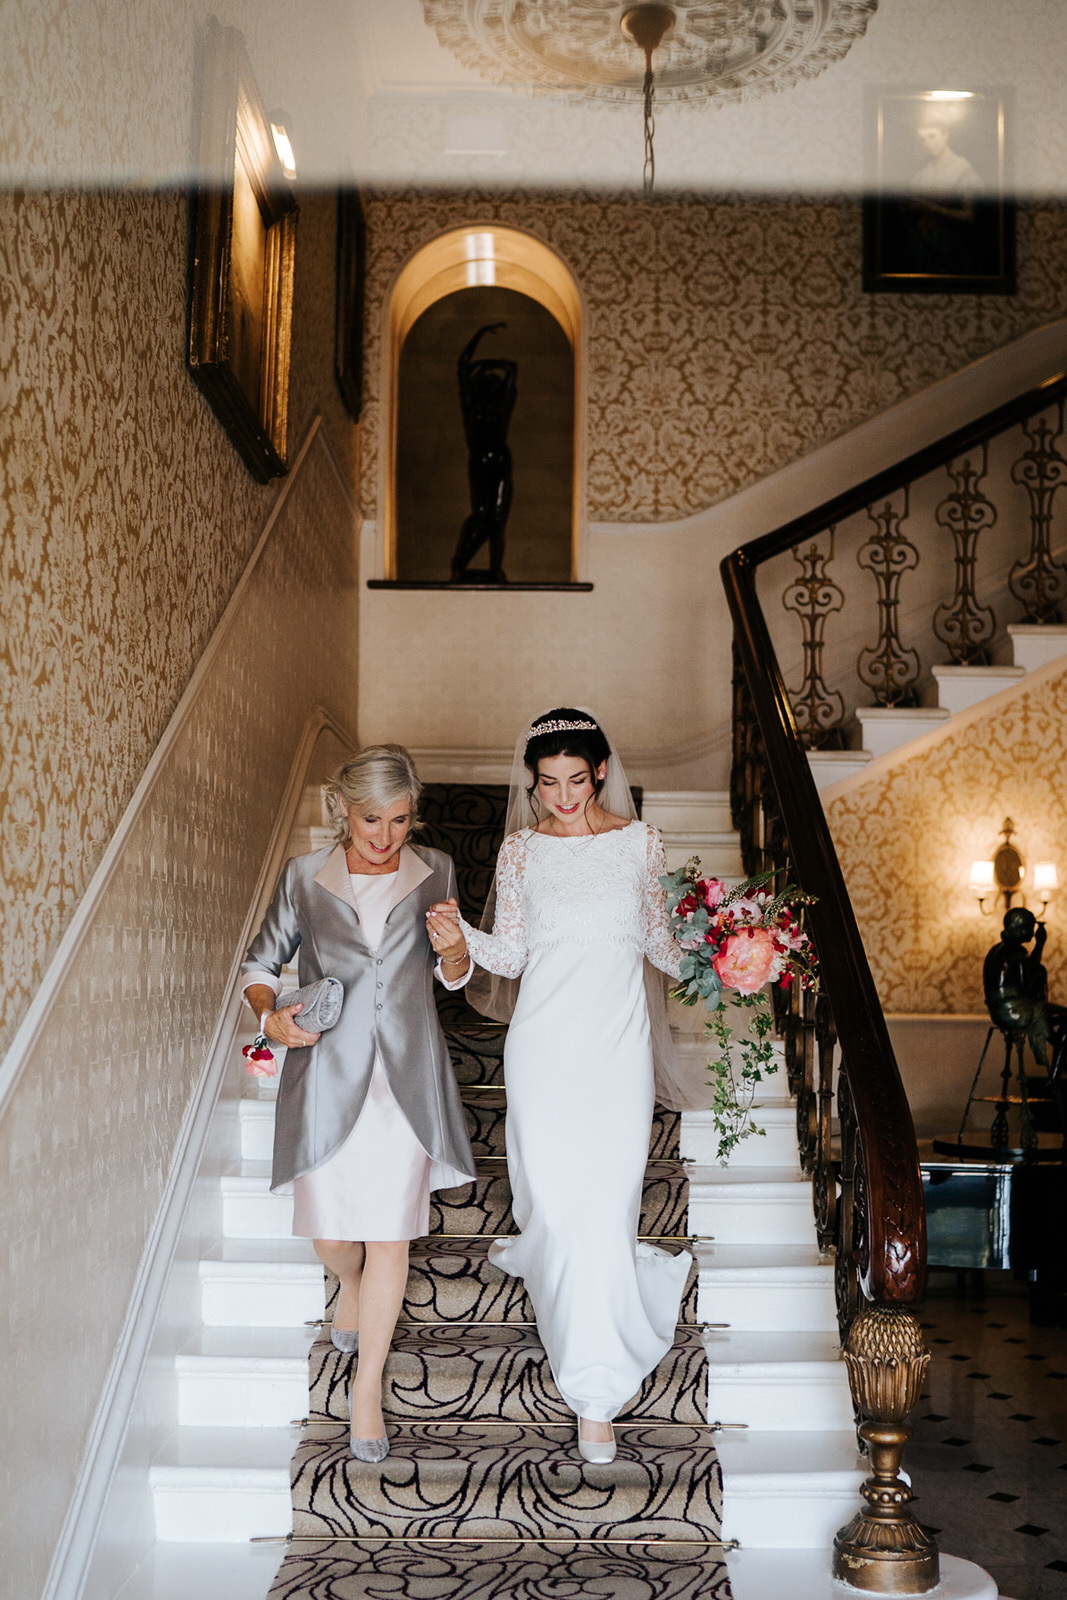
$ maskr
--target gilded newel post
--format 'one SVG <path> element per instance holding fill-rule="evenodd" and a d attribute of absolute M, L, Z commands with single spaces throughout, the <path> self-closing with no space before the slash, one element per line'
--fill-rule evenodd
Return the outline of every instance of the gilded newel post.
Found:
<path fill-rule="evenodd" d="M 912 1492 L 898 1474 L 904 1449 L 913 1431 L 902 1421 L 918 1402 L 930 1358 L 916 1317 L 904 1307 L 866 1306 L 860 1309 L 852 1323 L 844 1351 L 854 1403 L 863 1420 L 858 1431 L 867 1444 L 873 1471 L 860 1490 L 866 1504 L 834 1538 L 833 1577 L 865 1591 L 888 1594 L 922 1594 L 932 1589 L 940 1582 L 937 1543 L 919 1525 L 911 1510 Z"/>

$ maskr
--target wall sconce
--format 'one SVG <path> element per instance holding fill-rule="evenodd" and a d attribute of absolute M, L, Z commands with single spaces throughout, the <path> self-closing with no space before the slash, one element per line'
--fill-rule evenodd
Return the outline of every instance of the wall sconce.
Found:
<path fill-rule="evenodd" d="M 977 899 L 981 911 L 985 912 L 985 900 L 995 892 L 994 865 L 992 860 L 974 860 L 971 865 L 969 888 Z"/>
<path fill-rule="evenodd" d="M 1049 862 L 1037 862 L 1034 867 L 1034 893 L 1040 899 L 1043 918 L 1050 898 L 1059 888 L 1057 868 L 1055 863 Z"/>
<path fill-rule="evenodd" d="M 288 128 L 289 119 L 286 111 L 278 109 L 269 113 L 268 120 L 275 149 L 284 174 L 287 179 L 292 180 L 296 177 L 295 156 Z"/>
<path fill-rule="evenodd" d="M 998 902 L 1001 895 L 1005 912 L 1010 908 L 1015 897 L 1022 899 L 1022 886 L 1027 870 L 1020 852 L 1012 842 L 1014 823 L 1009 816 L 1001 828 L 1002 841 L 991 859 L 971 861 L 969 888 L 976 898 L 982 914 L 993 914 L 999 909 Z M 1059 887 L 1056 863 L 1042 862 L 1035 864 L 1033 871 L 1033 889 L 1042 906 L 1042 916 L 1049 900 Z"/>

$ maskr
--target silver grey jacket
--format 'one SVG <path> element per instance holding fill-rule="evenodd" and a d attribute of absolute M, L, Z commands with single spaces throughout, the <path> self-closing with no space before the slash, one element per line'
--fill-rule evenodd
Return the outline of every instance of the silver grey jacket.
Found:
<path fill-rule="evenodd" d="M 330 975 L 340 980 L 346 993 L 338 1023 L 313 1046 L 288 1050 L 281 1075 L 276 1114 L 272 1186 L 276 1188 L 320 1166 L 340 1147 L 359 1119 L 378 1053 L 390 1087 L 418 1139 L 433 1161 L 453 1172 L 434 1175 L 457 1184 L 475 1176 L 462 1105 L 433 999 L 434 957 L 424 918 L 429 905 L 456 894 L 453 861 L 441 851 L 405 844 L 394 876 L 395 896 L 376 952 L 364 940 L 343 846 L 337 845 L 291 859 L 284 868 L 273 900 L 243 962 L 242 972 L 266 971 L 277 975 L 297 951 L 300 986 Z"/>

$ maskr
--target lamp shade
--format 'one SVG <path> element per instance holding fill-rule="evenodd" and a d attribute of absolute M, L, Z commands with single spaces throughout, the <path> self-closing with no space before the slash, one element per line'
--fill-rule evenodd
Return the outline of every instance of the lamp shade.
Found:
<path fill-rule="evenodd" d="M 1056 863 L 1051 862 L 1037 862 L 1034 867 L 1034 891 L 1050 891 L 1058 889 L 1059 885 Z"/>
<path fill-rule="evenodd" d="M 994 864 L 992 860 L 976 860 L 971 863 L 969 883 L 970 888 L 976 892 L 988 892 L 994 888 Z"/>

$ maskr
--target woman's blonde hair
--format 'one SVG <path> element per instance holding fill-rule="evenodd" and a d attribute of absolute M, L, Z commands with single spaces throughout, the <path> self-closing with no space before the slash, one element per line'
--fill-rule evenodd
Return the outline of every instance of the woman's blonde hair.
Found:
<path fill-rule="evenodd" d="M 388 808 L 400 799 L 410 799 L 412 811 L 411 829 L 418 827 L 417 806 L 422 787 L 412 757 L 404 747 L 394 744 L 380 744 L 365 748 L 335 771 L 323 787 L 326 809 L 338 842 L 347 845 L 351 837 L 349 823 L 341 808 L 341 801 L 360 817 Z"/>

